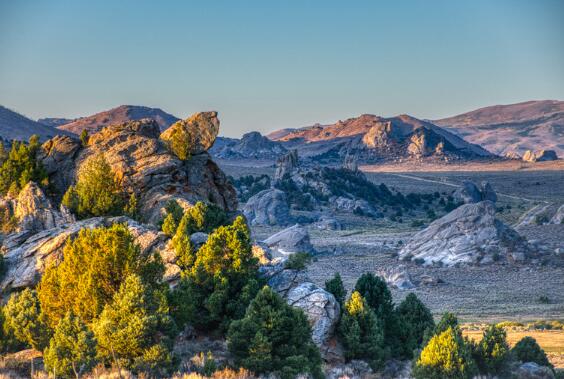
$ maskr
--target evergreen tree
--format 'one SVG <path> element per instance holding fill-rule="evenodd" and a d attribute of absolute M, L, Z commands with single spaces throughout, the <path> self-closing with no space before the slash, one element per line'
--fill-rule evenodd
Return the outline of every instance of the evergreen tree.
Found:
<path fill-rule="evenodd" d="M 341 338 L 345 352 L 345 357 L 347 360 L 354 359 L 361 359 L 367 361 L 374 370 L 380 368 L 385 358 L 384 345 L 384 335 L 382 325 L 375 314 L 374 310 L 369 307 L 359 292 L 355 291 L 345 305 L 339 328 Z"/>
<path fill-rule="evenodd" d="M 138 370 L 148 366 L 156 369 L 160 367 L 165 370 L 169 368 L 168 365 L 171 361 L 170 352 L 160 339 L 159 328 L 163 318 L 167 318 L 168 316 L 152 295 L 152 291 L 143 282 L 140 276 L 133 274 L 128 276 L 122 284 L 119 291 L 115 294 L 111 303 L 106 304 L 101 314 L 93 323 L 93 329 L 98 342 L 98 355 L 106 362 L 114 362 L 129 369 Z M 143 360 L 147 357 L 152 357 L 148 363 Z"/>
<path fill-rule="evenodd" d="M 321 367 L 321 360 L 318 349 L 311 340 L 311 330 L 307 320 L 302 310 L 291 307 L 276 293 L 270 288 L 265 286 L 250 304 L 243 319 L 233 322 L 229 328 L 228 337 L 228 348 L 235 358 L 237 364 L 259 374 L 275 373 L 281 377 L 290 379 L 294 378 L 299 374 L 309 374 L 317 378 L 322 378 Z"/>
<path fill-rule="evenodd" d="M 173 214 L 172 213 L 168 213 L 165 217 L 162 224 L 161 229 L 167 236 L 171 237 L 175 234 L 178 227 L 178 225 Z"/>
<path fill-rule="evenodd" d="M 478 373 L 469 348 L 465 343 L 460 331 L 448 327 L 445 331 L 432 337 L 429 342 L 422 351 L 414 366 L 413 373 L 414 378 L 419 379 L 434 379 L 438 378 L 451 379 L 469 379 Z"/>
<path fill-rule="evenodd" d="M 186 210 L 179 225 L 183 225 L 186 234 L 192 234 L 196 232 L 202 232 L 209 233 L 217 228 L 226 224 L 228 220 L 224 211 L 216 205 L 212 204 L 209 204 L 199 201 L 194 205 Z"/>
<path fill-rule="evenodd" d="M 553 368 L 553 365 L 549 361 L 544 351 L 538 344 L 534 338 L 529 336 L 526 336 L 519 341 L 514 346 L 511 351 L 516 360 L 524 363 L 527 362 L 534 362 L 539 365 L 548 367 Z"/>
<path fill-rule="evenodd" d="M 8 155 L 2 160 L 2 164 L 0 168 L 0 195 L 4 195 L 8 194 L 13 197 L 16 197 L 20 191 L 29 181 L 33 181 L 43 186 L 47 185 L 48 181 L 46 172 L 36 157 L 41 146 L 37 135 L 33 135 L 29 140 L 28 144 L 17 141 L 13 141 L 11 149 Z"/>
<path fill-rule="evenodd" d="M 238 216 L 232 225 L 219 227 L 210 235 L 207 241 L 199 250 L 191 268 L 183 273 L 184 279 L 195 304 L 195 313 L 192 322 L 197 328 L 219 332 L 226 331 L 231 321 L 243 317 L 248 304 L 254 297 L 259 289 L 258 274 L 258 260 L 253 256 L 249 230 L 243 217 Z"/>
<path fill-rule="evenodd" d="M 367 305 L 373 309 L 376 315 L 382 323 L 384 330 L 384 340 L 386 345 L 394 356 L 400 353 L 400 349 L 398 337 L 399 333 L 399 328 L 397 318 L 394 310 L 394 306 L 391 293 L 386 283 L 382 278 L 371 273 L 364 273 L 356 282 L 355 289 L 365 300 Z"/>
<path fill-rule="evenodd" d="M 481 340 L 477 347 L 477 363 L 481 372 L 487 374 L 500 375 L 507 371 L 510 360 L 510 348 L 507 342 L 505 330 L 495 325 L 490 325 L 485 331 Z"/>
<path fill-rule="evenodd" d="M 83 129 L 80 135 L 80 140 L 83 147 L 87 146 L 89 141 L 89 134 L 87 130 L 85 129 Z"/>
<path fill-rule="evenodd" d="M 55 374 L 56 377 L 68 378 L 73 377 L 79 378 L 82 375 L 90 371 L 96 364 L 96 343 L 93 333 L 84 323 L 81 319 L 69 311 L 60 321 L 55 330 L 54 335 L 44 353 L 44 360 L 47 371 Z"/>
<path fill-rule="evenodd" d="M 45 317 L 41 310 L 40 305 L 35 292 L 29 289 L 26 289 L 21 292 L 12 295 L 4 308 L 5 328 L 6 334 L 12 335 L 20 342 L 37 350 L 41 351 L 47 346 L 51 332 L 45 321 Z"/>
<path fill-rule="evenodd" d="M 339 304 L 342 310 L 346 298 L 347 292 L 343 284 L 340 274 L 337 272 L 332 279 L 325 281 L 325 290 L 334 295 Z"/>
<path fill-rule="evenodd" d="M 76 186 L 70 186 L 63 198 L 63 204 L 80 218 L 84 218 L 96 216 L 103 216 L 118 215 L 123 213 L 124 201 L 124 195 L 121 189 L 116 175 L 102 154 L 88 158 L 80 167 Z"/>
<path fill-rule="evenodd" d="M 129 198 L 128 202 L 124 208 L 124 214 L 129 217 L 133 219 L 138 221 L 140 220 L 139 207 L 137 196 L 133 192 L 129 197 Z"/>
<path fill-rule="evenodd" d="M 60 264 L 48 266 L 38 287 L 38 295 L 43 312 L 47 315 L 49 323 L 52 327 L 56 326 L 61 319 L 70 309 L 85 322 L 90 323 L 103 309 L 106 304 L 110 302 L 125 278 L 131 274 L 137 274 L 153 290 L 160 289 L 164 268 L 161 258 L 157 253 L 150 255 L 143 254 L 125 224 L 115 224 L 110 227 L 101 227 L 93 229 L 82 229 L 74 240 L 68 241 L 63 251 L 63 259 Z"/>
<path fill-rule="evenodd" d="M 434 329 L 427 329 L 424 334 L 423 343 L 424 345 L 428 343 L 431 338 L 435 335 L 441 334 L 442 332 L 446 331 L 449 327 L 456 331 L 460 330 L 457 317 L 453 313 L 449 312 L 446 312 L 442 315 L 441 320 L 437 324 Z"/>
<path fill-rule="evenodd" d="M 410 293 L 402 303 L 397 307 L 396 312 L 398 316 L 399 328 L 400 334 L 399 334 L 402 350 L 402 355 L 407 358 L 412 358 L 414 350 L 420 347 L 423 342 L 426 330 L 433 330 L 435 325 L 432 315 L 429 309 L 419 300 L 415 294 Z"/>

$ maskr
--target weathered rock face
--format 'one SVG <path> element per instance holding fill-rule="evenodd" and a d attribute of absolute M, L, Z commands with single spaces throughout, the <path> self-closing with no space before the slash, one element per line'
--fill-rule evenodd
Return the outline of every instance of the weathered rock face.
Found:
<path fill-rule="evenodd" d="M 288 294 L 292 289 L 305 282 L 310 281 L 304 271 L 301 270 L 285 269 L 283 262 L 277 264 L 271 265 L 261 266 L 259 270 L 262 277 L 267 280 L 267 284 L 276 292 L 283 297 L 286 298 Z"/>
<path fill-rule="evenodd" d="M 358 171 L 358 156 L 354 154 L 347 154 L 344 159 L 343 164 L 343 168 L 352 171 Z"/>
<path fill-rule="evenodd" d="M 541 150 L 535 151 L 527 150 L 522 157 L 523 161 L 530 162 L 547 161 L 551 161 L 556 160 L 559 158 L 554 150 Z"/>
<path fill-rule="evenodd" d="M 425 229 L 415 234 L 405 247 L 400 252 L 400 258 L 413 260 L 421 259 L 427 264 L 439 262 L 448 266 L 460 263 L 486 264 L 497 260 L 518 261 L 524 261 L 532 253 L 527 243 L 518 233 L 495 218 L 495 205 L 489 201 L 484 201 L 476 203 L 465 204 L 432 223 Z"/>
<path fill-rule="evenodd" d="M 519 160 L 523 159 L 522 158 L 516 151 L 509 151 L 505 153 L 504 157 L 508 159 Z"/>
<path fill-rule="evenodd" d="M 407 269 L 403 264 L 398 266 L 388 268 L 379 272 L 378 275 L 382 277 L 386 282 L 389 286 L 394 287 L 398 289 L 403 290 L 411 289 L 416 287 L 413 283 L 410 275 Z"/>
<path fill-rule="evenodd" d="M 544 366 L 540 366 L 533 362 L 526 362 L 519 366 L 519 368 L 513 373 L 514 375 L 513 377 L 517 379 L 554 379 L 555 376 L 552 370 L 548 367 Z"/>
<path fill-rule="evenodd" d="M 6 269 L 3 279 L 0 283 L 0 293 L 9 289 L 16 289 L 33 286 L 39 281 L 46 267 L 50 262 L 60 260 L 67 240 L 76 236 L 82 228 L 90 229 L 103 226 L 109 226 L 114 223 L 127 222 L 130 231 L 141 248 L 142 253 L 147 254 L 154 250 L 159 251 L 166 267 L 165 280 L 172 282 L 179 278 L 180 270 L 178 266 L 174 264 L 176 256 L 172 250 L 167 247 L 167 237 L 153 227 L 141 224 L 125 217 L 119 217 L 109 218 L 97 217 L 61 225 L 35 233 L 28 231 L 11 235 L 3 241 L 2 250 L 5 259 Z"/>
<path fill-rule="evenodd" d="M 177 200 L 181 203 L 192 204 L 200 200 L 214 203 L 228 211 L 234 211 L 237 207 L 236 193 L 224 174 L 205 151 L 194 155 L 187 161 L 181 161 L 168 150 L 165 143 L 159 139 L 160 132 L 159 125 L 153 120 L 146 119 L 109 126 L 90 136 L 88 146 L 82 147 L 75 141 L 66 137 L 59 137 L 46 142 L 43 146 L 40 160 L 47 169 L 50 180 L 60 193 L 64 193 L 69 185 L 74 183 L 81 163 L 93 155 L 103 154 L 118 176 L 124 189 L 130 193 L 136 193 L 141 209 L 141 214 L 148 222 L 158 222 L 162 216 L 162 209 L 168 200 Z M 211 128 L 216 128 L 217 117 L 213 116 L 206 124 L 204 114 L 198 114 L 190 118 L 190 125 L 207 125 Z M 200 147 L 207 146 L 210 142 L 211 134 L 202 133 Z"/>
<path fill-rule="evenodd" d="M 269 247 L 268 248 L 272 249 L 273 253 L 279 256 L 286 257 L 292 254 L 299 252 L 313 253 L 315 250 L 311 244 L 309 234 L 307 230 L 299 225 L 297 224 L 272 235 L 262 242 Z"/>
<path fill-rule="evenodd" d="M 33 182 L 29 182 L 20 192 L 16 201 L 14 216 L 19 220 L 19 231 L 25 230 L 32 232 L 36 232 L 47 229 L 53 228 L 66 222 L 61 213 L 52 208 L 50 200 L 49 201 L 39 186 Z"/>
<path fill-rule="evenodd" d="M 277 164 L 276 171 L 274 176 L 274 180 L 281 180 L 285 174 L 290 173 L 296 168 L 298 167 L 298 155 L 297 150 L 292 150 L 285 155 L 281 157 L 277 160 Z"/>
<path fill-rule="evenodd" d="M 243 209 L 243 213 L 251 225 L 287 225 L 291 220 L 286 194 L 284 192 L 277 189 L 267 189 L 256 194 L 248 200 Z"/>
<path fill-rule="evenodd" d="M 327 216 L 323 215 L 325 216 L 321 216 L 319 220 L 315 223 L 315 225 L 318 229 L 325 230 L 342 230 L 343 228 L 342 224 L 336 219 L 332 217 Z"/>
<path fill-rule="evenodd" d="M 491 201 L 495 203 L 497 200 L 497 196 L 493 188 L 489 183 L 485 181 L 481 183 L 481 189 L 475 183 L 468 181 L 464 181 L 462 187 L 458 189 L 453 193 L 453 197 L 457 202 L 461 202 L 466 204 L 471 203 L 475 203 L 486 200 Z"/>
<path fill-rule="evenodd" d="M 200 112 L 193 115 L 189 118 L 185 120 L 180 120 L 173 124 L 164 132 L 160 136 L 162 140 L 166 142 L 170 141 L 173 135 L 178 132 L 178 128 L 190 136 L 192 144 L 188 154 L 193 155 L 200 154 L 208 150 L 214 143 L 219 131 L 219 121 L 217 117 L 217 112 L 213 111 L 211 112 Z"/>
<path fill-rule="evenodd" d="M 351 212 L 368 216 L 373 217 L 379 217 L 380 215 L 366 200 L 360 199 L 352 199 L 340 196 L 335 198 L 331 203 L 334 209 L 338 211 Z"/>
<path fill-rule="evenodd" d="M 551 219 L 549 223 L 558 225 L 564 223 L 564 204 L 560 206 L 554 215 Z"/>
<path fill-rule="evenodd" d="M 287 301 L 289 305 L 302 309 L 312 326 L 312 340 L 318 346 L 323 346 L 331 337 L 339 319 L 340 311 L 339 305 L 334 296 L 330 293 L 309 282 L 306 282 L 299 285 L 290 290 L 287 295 Z"/>

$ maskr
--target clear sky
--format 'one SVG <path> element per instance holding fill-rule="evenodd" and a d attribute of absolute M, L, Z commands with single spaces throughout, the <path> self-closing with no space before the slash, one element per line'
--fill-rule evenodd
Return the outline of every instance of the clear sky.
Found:
<path fill-rule="evenodd" d="M 250 129 L 265 132 L 280 128 L 331 122 L 365 113 L 387 116 L 406 113 L 422 118 L 441 118 L 484 106 L 536 99 L 564 99 L 564 0 L 380 1 L 228 1 L 124 1 L 0 0 L 0 104 L 32 117 L 74 117 L 88 115 L 122 104 L 132 104 L 158 107 L 179 117 L 185 117 L 196 111 L 214 109 L 220 112 L 223 135 L 237 136 Z"/>

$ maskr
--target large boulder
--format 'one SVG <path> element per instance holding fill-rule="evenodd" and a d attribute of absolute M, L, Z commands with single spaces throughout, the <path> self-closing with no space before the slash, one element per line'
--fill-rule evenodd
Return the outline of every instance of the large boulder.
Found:
<path fill-rule="evenodd" d="M 158 250 L 166 267 L 165 280 L 172 283 L 179 278 L 180 270 L 176 263 L 176 255 L 167 245 L 168 238 L 153 226 L 141 224 L 125 217 L 115 217 L 111 218 L 97 217 L 61 225 L 35 233 L 25 232 L 10 235 L 3 242 L 1 250 L 4 256 L 6 269 L 0 285 L 0 292 L 12 289 L 19 289 L 36 285 L 48 264 L 60 260 L 67 240 L 76 237 L 82 228 L 92 229 L 103 226 L 108 226 L 117 222 L 121 223 L 126 222 L 136 242 L 140 246 L 142 254 L 147 254 Z"/>
<path fill-rule="evenodd" d="M 217 117 L 217 112 L 212 111 L 210 112 L 200 112 L 193 115 L 185 120 L 180 120 L 173 124 L 161 134 L 161 139 L 166 142 L 170 142 L 173 137 L 176 133 L 182 132 L 189 136 L 191 144 L 188 150 L 189 155 L 193 155 L 200 154 L 207 151 L 214 143 L 219 131 L 219 121 Z"/>
<path fill-rule="evenodd" d="M 269 287 L 270 287 L 276 292 L 283 297 L 286 298 L 289 291 L 305 282 L 309 282 L 309 279 L 303 270 L 286 269 L 283 261 L 275 264 L 261 266 L 259 270 L 261 277 L 265 279 Z"/>
<path fill-rule="evenodd" d="M 514 373 L 513 377 L 517 379 L 554 379 L 555 377 L 554 373 L 551 368 L 545 366 L 541 366 L 533 362 L 527 362 L 520 365 Z"/>
<path fill-rule="evenodd" d="M 524 154 L 522 158 L 524 161 L 528 162 L 551 161 L 557 160 L 559 158 L 554 150 L 539 150 L 535 151 L 527 150 Z"/>
<path fill-rule="evenodd" d="M 275 170 L 274 180 L 280 180 L 287 174 L 291 174 L 298 166 L 298 154 L 297 150 L 292 150 L 277 160 L 276 171 Z"/>
<path fill-rule="evenodd" d="M 163 209 L 168 200 L 176 200 L 182 204 L 189 205 L 201 200 L 214 203 L 229 212 L 237 210 L 236 192 L 224 174 L 205 151 L 192 156 L 188 161 L 182 161 L 169 151 L 165 143 L 159 139 L 160 129 L 156 121 L 148 119 L 109 126 L 90 136 L 87 146 L 82 147 L 71 139 L 65 137 L 52 139 L 43 144 L 39 159 L 46 166 L 50 181 L 60 193 L 64 193 L 70 184 L 75 183 L 79 166 L 91 156 L 103 154 L 117 175 L 124 190 L 129 193 L 135 193 L 141 206 L 140 212 L 142 217 L 149 222 L 156 223 L 162 218 Z M 202 113 L 192 117 L 202 123 Z M 208 123 L 215 127 L 216 122 L 213 120 Z M 202 147 L 210 144 L 202 142 Z M 201 141 L 207 139 L 202 135 Z"/>
<path fill-rule="evenodd" d="M 266 189 L 254 195 L 248 200 L 243 209 L 243 213 L 251 225 L 287 225 L 291 219 L 286 195 L 283 191 L 276 189 Z"/>
<path fill-rule="evenodd" d="M 285 229 L 271 236 L 262 242 L 275 253 L 279 256 L 285 257 L 298 252 L 315 253 L 315 250 L 311 244 L 308 231 L 303 227 L 296 223 L 295 225 Z"/>
<path fill-rule="evenodd" d="M 422 260 L 425 264 L 440 263 L 450 266 L 459 263 L 490 263 L 498 260 L 515 261 L 524 261 L 532 253 L 525 239 L 520 236 L 516 231 L 495 218 L 495 205 L 490 201 L 466 204 L 459 207 L 441 218 L 436 220 L 425 229 L 415 234 L 399 253 L 401 259 Z"/>
<path fill-rule="evenodd" d="M 340 312 L 340 307 L 334 296 L 330 293 L 310 282 L 305 282 L 291 289 L 287 294 L 287 303 L 292 306 L 303 310 L 312 328 L 312 340 L 320 349 L 322 356 L 325 356 L 324 352 L 331 350 L 331 346 L 326 346 L 332 335 L 339 320 Z"/>
<path fill-rule="evenodd" d="M 19 225 L 19 230 L 26 230 L 34 232 L 52 228 L 65 223 L 66 221 L 62 214 L 53 208 L 50 201 L 38 185 L 33 182 L 29 182 L 20 192 L 15 204 L 14 216 L 18 219 Z"/>
<path fill-rule="evenodd" d="M 379 272 L 378 276 L 382 277 L 390 287 L 393 287 L 401 290 L 405 290 L 412 289 L 416 287 L 413 283 L 410 275 L 407 269 L 404 265 L 400 265 L 393 267 L 389 267 Z"/>
<path fill-rule="evenodd" d="M 470 203 L 476 203 L 481 201 L 488 200 L 493 202 L 497 202 L 497 196 L 495 192 L 489 182 L 483 181 L 480 188 L 474 183 L 470 181 L 464 181 L 461 187 L 456 190 L 453 194 L 453 198 L 458 202 L 467 204 Z"/>

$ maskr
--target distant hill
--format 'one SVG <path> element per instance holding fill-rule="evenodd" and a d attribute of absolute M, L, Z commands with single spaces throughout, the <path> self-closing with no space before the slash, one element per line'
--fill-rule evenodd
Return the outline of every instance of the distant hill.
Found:
<path fill-rule="evenodd" d="M 241 139 L 233 139 L 223 138 L 219 141 L 219 137 L 210 151 L 213 156 L 225 159 L 263 159 L 265 160 L 276 159 L 287 152 L 281 142 L 273 141 L 257 132 L 250 132 L 243 135 Z"/>
<path fill-rule="evenodd" d="M 315 157 L 337 162 L 347 155 L 356 155 L 360 161 L 369 162 L 401 160 L 410 158 L 425 159 L 429 158 L 446 159 L 473 159 L 494 156 L 481 147 L 467 142 L 456 135 L 431 123 L 406 115 L 388 118 L 367 114 L 359 116 L 328 125 L 317 124 L 313 126 L 293 130 L 287 129 L 269 134 L 271 139 L 282 142 L 287 149 L 294 148 L 298 149 L 302 157 Z"/>
<path fill-rule="evenodd" d="M 55 128 L 62 125 L 75 121 L 75 119 L 59 118 L 41 118 L 36 121 L 42 124 Z"/>
<path fill-rule="evenodd" d="M 431 121 L 456 133 L 468 141 L 482 146 L 492 152 L 501 155 L 514 151 L 522 155 L 527 150 L 554 150 L 560 156 L 564 156 L 564 101 L 545 100 L 543 101 L 531 101 L 508 105 L 496 105 L 483 108 L 452 117 Z"/>
<path fill-rule="evenodd" d="M 64 131 L 61 131 L 51 127 L 32 120 L 20 114 L 0 105 L 0 137 L 5 140 L 10 140 L 14 139 L 27 141 L 34 134 L 38 135 L 42 141 L 44 141 L 60 134 L 70 134 Z"/>
<path fill-rule="evenodd" d="M 70 132 L 76 134 L 80 134 L 83 130 L 87 130 L 92 133 L 99 130 L 108 125 L 123 123 L 128 121 L 139 120 L 145 118 L 149 118 L 154 119 L 162 130 L 167 129 L 170 125 L 179 120 L 178 118 L 165 112 L 158 108 L 152 108 L 143 106 L 123 105 L 118 107 L 89 116 L 80 118 L 59 126 L 58 129 Z"/>

